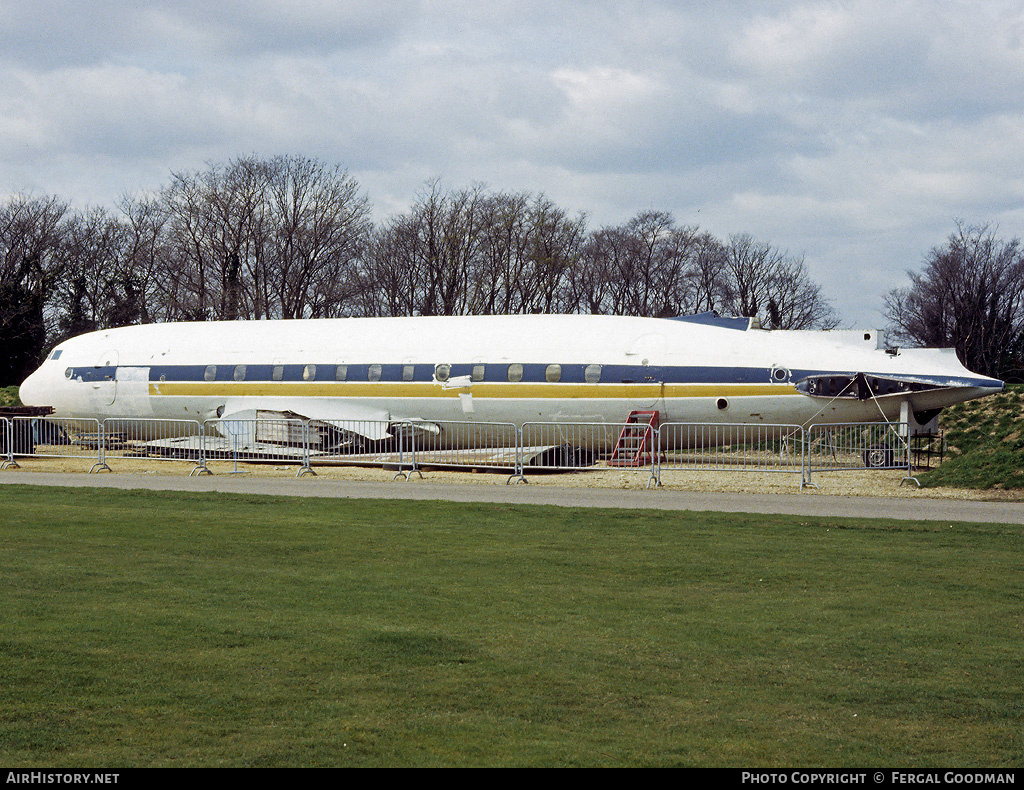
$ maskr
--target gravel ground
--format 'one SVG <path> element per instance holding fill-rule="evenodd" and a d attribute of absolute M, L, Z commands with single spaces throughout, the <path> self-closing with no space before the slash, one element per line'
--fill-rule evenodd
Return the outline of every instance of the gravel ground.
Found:
<path fill-rule="evenodd" d="M 904 482 L 904 473 L 899 470 L 820 472 L 811 478 L 818 488 L 804 487 L 804 495 L 861 496 L 937 499 L 1024 501 L 1024 491 L 986 491 L 946 488 L 919 489 L 914 482 Z M 801 491 L 799 473 L 768 473 L 737 471 L 705 471 L 699 472 L 662 470 L 662 484 L 668 490 L 765 494 L 793 494 Z M 650 469 L 627 470 L 599 467 L 577 472 L 526 474 L 529 484 L 543 486 L 636 490 L 647 488 L 651 478 Z M 146 475 L 168 475 L 187 476 L 196 467 L 190 462 L 144 458 L 110 458 L 108 464 L 113 472 Z M 452 471 L 428 468 L 423 471 L 423 479 L 433 482 L 500 486 L 506 484 L 510 474 L 503 472 Z M 320 480 L 391 481 L 396 477 L 395 472 L 376 467 L 334 466 L 314 466 L 316 474 Z M 18 465 L 27 471 L 40 472 L 89 473 L 95 458 L 18 458 Z M 236 464 L 238 473 L 253 477 L 286 478 L 296 476 L 297 466 L 268 463 L 240 463 Z M 208 466 L 215 475 L 234 475 L 236 467 L 232 462 L 214 461 Z M 0 474 L 17 475 L 18 469 L 8 469 Z M 410 483 L 420 479 L 414 474 Z"/>

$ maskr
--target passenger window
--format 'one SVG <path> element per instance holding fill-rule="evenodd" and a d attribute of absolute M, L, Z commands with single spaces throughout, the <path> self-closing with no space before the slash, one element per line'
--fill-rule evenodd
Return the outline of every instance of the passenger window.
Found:
<path fill-rule="evenodd" d="M 274 365 L 272 371 L 272 381 L 280 381 L 283 379 L 284 365 Z"/>
<path fill-rule="evenodd" d="M 485 364 L 474 364 L 472 371 L 472 381 L 483 381 L 485 372 Z"/>
<path fill-rule="evenodd" d="M 585 382 L 591 384 L 595 384 L 600 382 L 602 365 L 597 364 L 586 365 L 584 373 Z"/>
<path fill-rule="evenodd" d="M 347 379 L 348 365 L 336 365 L 335 376 L 336 381 L 344 381 Z"/>
<path fill-rule="evenodd" d="M 316 365 L 311 364 L 305 366 L 303 370 L 303 380 L 308 381 L 315 380 L 316 376 Z"/>
<path fill-rule="evenodd" d="M 246 374 L 246 365 L 238 365 L 234 367 L 233 378 L 236 381 L 244 381 Z"/>
<path fill-rule="evenodd" d="M 557 364 L 551 364 L 546 367 L 545 374 L 546 381 L 550 383 L 555 383 L 560 381 L 561 373 L 561 366 Z"/>
<path fill-rule="evenodd" d="M 73 372 L 73 368 L 70 367 L 65 370 L 65 377 L 69 379 L 72 378 Z"/>
<path fill-rule="evenodd" d="M 450 365 L 446 364 L 440 364 L 435 367 L 435 379 L 438 381 L 443 382 L 447 381 L 450 375 Z"/>
<path fill-rule="evenodd" d="M 513 363 L 508 366 L 507 377 L 509 382 L 520 382 L 523 377 L 523 366 L 518 363 Z"/>
<path fill-rule="evenodd" d="M 204 380 L 208 382 L 216 380 L 216 366 L 210 365 L 206 367 L 204 373 Z"/>
<path fill-rule="evenodd" d="M 382 371 L 382 366 L 379 364 L 373 364 L 369 366 L 368 375 L 368 381 L 378 381 L 381 379 Z"/>
<path fill-rule="evenodd" d="M 414 377 L 415 370 L 413 365 L 403 365 L 402 376 L 403 381 L 413 381 Z"/>

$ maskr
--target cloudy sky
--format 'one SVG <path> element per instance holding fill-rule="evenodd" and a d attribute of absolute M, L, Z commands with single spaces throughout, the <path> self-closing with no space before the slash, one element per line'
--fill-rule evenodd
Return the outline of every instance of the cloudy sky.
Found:
<path fill-rule="evenodd" d="M 679 224 L 697 225 L 722 237 L 745 232 L 803 257 L 848 326 L 881 327 L 882 297 L 954 229 L 956 220 L 996 224 L 1004 237 L 1024 236 L 1024 2 L 994 0 L 720 0 L 710 3 L 609 0 L 420 0 L 0 0 L 0 193 L 58 194 L 79 208 L 162 187 L 171 171 L 195 170 L 242 155 L 297 154 L 343 165 L 362 184 L 379 220 L 406 209 L 430 179 L 455 189 L 482 182 L 492 189 L 543 193 L 571 212 L 586 211 L 591 227 L 621 223 L 647 208 L 672 212 Z"/>

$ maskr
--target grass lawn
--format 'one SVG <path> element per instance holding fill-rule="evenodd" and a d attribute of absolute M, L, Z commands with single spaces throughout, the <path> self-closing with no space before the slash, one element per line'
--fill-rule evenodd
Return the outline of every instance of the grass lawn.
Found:
<path fill-rule="evenodd" d="M 1023 624 L 1024 529 L 1013 526 L 814 519 L 782 516 L 604 511 L 491 505 L 303 499 L 29 487 L 0 485 L 0 763 L 19 767 L 268 766 L 1019 766 L 1024 759 Z"/>

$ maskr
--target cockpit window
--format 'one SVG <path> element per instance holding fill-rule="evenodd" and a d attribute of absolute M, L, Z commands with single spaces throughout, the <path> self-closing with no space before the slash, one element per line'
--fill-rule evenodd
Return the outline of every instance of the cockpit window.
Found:
<path fill-rule="evenodd" d="M 52 353 L 50 357 L 51 360 L 57 360 L 61 356 L 62 350 L 63 349 L 57 349 L 52 352 Z"/>

